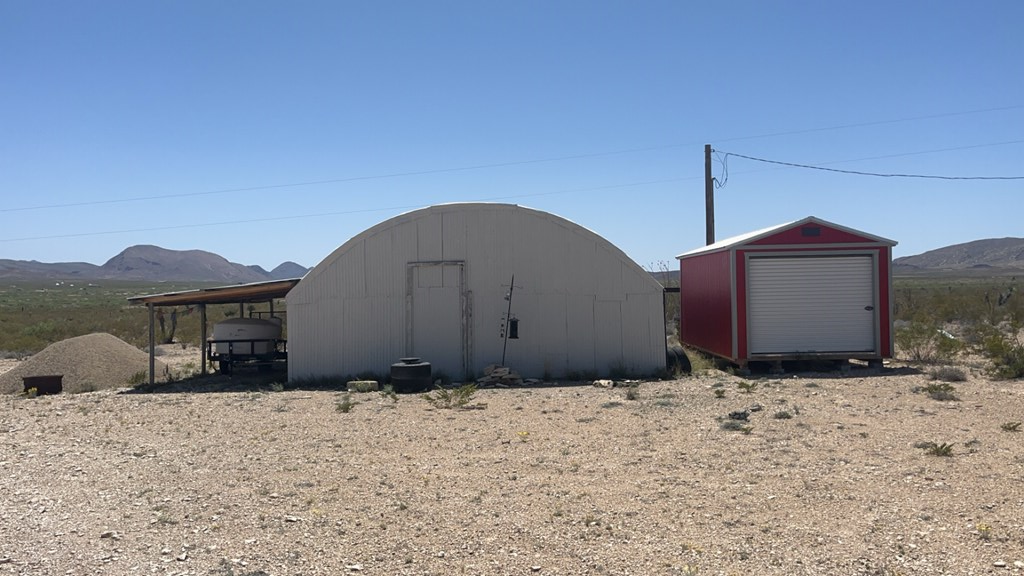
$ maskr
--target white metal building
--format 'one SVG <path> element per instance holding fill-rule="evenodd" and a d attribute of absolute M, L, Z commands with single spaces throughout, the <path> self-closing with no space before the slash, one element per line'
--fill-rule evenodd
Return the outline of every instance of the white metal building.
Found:
<path fill-rule="evenodd" d="M 515 277 L 510 316 L 518 321 L 518 339 L 508 339 L 505 363 L 527 377 L 603 374 L 618 368 L 635 374 L 649 373 L 666 365 L 663 288 L 643 269 L 612 244 L 591 231 L 555 215 L 514 205 L 473 203 L 434 206 L 397 216 L 356 235 L 309 272 L 287 296 L 289 379 L 353 375 L 366 371 L 384 374 L 402 357 L 419 357 L 455 379 L 478 376 L 486 365 L 501 363 L 510 281 Z"/>

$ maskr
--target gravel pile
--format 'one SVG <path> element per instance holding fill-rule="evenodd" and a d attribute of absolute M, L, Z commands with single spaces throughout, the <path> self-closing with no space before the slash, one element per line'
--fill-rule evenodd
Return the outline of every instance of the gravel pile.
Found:
<path fill-rule="evenodd" d="M 75 393 L 128 386 L 131 379 L 140 372 L 148 372 L 149 363 L 148 354 L 112 335 L 105 333 L 94 333 L 64 340 L 53 344 L 26 360 L 19 362 L 10 370 L 0 374 L 0 393 L 5 394 L 19 393 L 23 391 L 23 377 L 36 376 L 63 375 L 63 392 Z M 157 360 L 156 373 L 161 376 L 165 370 L 165 365 Z"/>
<path fill-rule="evenodd" d="M 576 386 L 479 390 L 467 410 L 438 409 L 419 395 L 338 392 L 255 385 L 240 391 L 112 391 L 41 397 L 0 396 L 0 575 L 152 574 L 165 576 L 506 575 L 968 575 L 1024 573 L 1024 433 L 1001 425 L 1024 420 L 1024 381 L 992 382 L 978 375 L 955 385 L 958 401 L 937 401 L 919 389 L 933 382 L 915 371 L 899 370 L 863 377 L 793 377 L 747 380 L 718 372 L 671 382 L 645 382 L 629 389 Z M 929 453 L 931 442 L 953 445 L 946 456 Z"/>

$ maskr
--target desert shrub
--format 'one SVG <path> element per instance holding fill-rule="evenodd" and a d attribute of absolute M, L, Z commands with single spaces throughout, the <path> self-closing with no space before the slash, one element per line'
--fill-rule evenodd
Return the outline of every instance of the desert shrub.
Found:
<path fill-rule="evenodd" d="M 689 360 L 690 366 L 690 373 L 694 375 L 710 371 L 716 368 L 712 357 L 704 353 L 692 348 L 684 348 L 685 354 Z"/>
<path fill-rule="evenodd" d="M 627 386 L 625 397 L 628 400 L 634 401 L 640 399 L 639 384 Z"/>
<path fill-rule="evenodd" d="M 141 370 L 131 375 L 128 380 L 127 384 L 131 386 L 136 386 L 148 382 L 148 370 Z"/>
<path fill-rule="evenodd" d="M 743 381 L 737 383 L 737 386 L 741 392 L 746 393 L 751 393 L 757 388 L 758 384 L 757 382 Z"/>
<path fill-rule="evenodd" d="M 967 374 L 962 368 L 947 366 L 942 366 L 929 371 L 929 378 L 945 382 L 962 382 L 967 380 Z"/>
<path fill-rule="evenodd" d="M 1017 337 L 1009 337 L 1001 331 L 993 329 L 983 339 L 981 343 L 981 352 L 992 364 L 990 371 L 993 377 L 1001 379 L 1010 379 L 1024 377 L 1024 345 Z"/>
<path fill-rule="evenodd" d="M 335 404 L 337 412 L 349 413 L 354 406 L 359 403 L 352 401 L 350 395 L 346 393 L 346 394 L 341 395 Z"/>
<path fill-rule="evenodd" d="M 774 418 L 777 419 L 791 419 L 793 416 L 791 412 L 787 411 L 779 411 L 774 414 Z"/>
<path fill-rule="evenodd" d="M 1000 425 L 1001 430 L 1008 432 L 1019 432 L 1022 422 L 1018 421 L 1014 421 L 1010 422 L 1007 422 Z"/>
<path fill-rule="evenodd" d="M 945 457 L 953 457 L 953 444 L 949 443 L 921 442 L 915 445 L 918 448 L 924 449 L 926 454 L 934 456 Z"/>
<path fill-rule="evenodd" d="M 469 407 L 477 390 L 476 384 L 470 383 L 454 389 L 448 389 L 439 387 L 432 393 L 428 393 L 421 395 L 432 407 L 445 409 L 464 408 Z"/>
<path fill-rule="evenodd" d="M 932 399 L 940 401 L 958 401 L 959 397 L 955 393 L 955 387 L 948 383 L 944 382 L 928 384 L 927 386 L 915 388 L 915 391 L 927 394 Z"/>
<path fill-rule="evenodd" d="M 738 431 L 748 435 L 752 430 L 752 426 L 743 421 L 728 419 L 730 420 L 725 420 L 720 423 L 720 429 L 728 431 Z"/>
<path fill-rule="evenodd" d="M 912 321 L 909 325 L 895 329 L 895 342 L 900 354 L 909 360 L 923 362 L 933 362 L 939 360 L 948 360 L 954 358 L 963 352 L 965 348 L 965 344 L 938 326 L 935 322 L 928 319 L 920 319 Z"/>

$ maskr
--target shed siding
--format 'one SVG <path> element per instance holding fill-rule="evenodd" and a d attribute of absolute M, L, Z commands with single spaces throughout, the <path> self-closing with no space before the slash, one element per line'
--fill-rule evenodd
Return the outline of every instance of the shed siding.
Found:
<path fill-rule="evenodd" d="M 720 252 L 700 255 L 680 261 L 680 295 L 681 301 L 680 338 L 681 342 L 727 358 L 732 358 L 732 303 L 730 279 L 729 252 Z"/>
<path fill-rule="evenodd" d="M 347 242 L 311 271 L 289 294 L 289 377 L 338 376 L 367 371 L 386 373 L 391 363 L 409 354 L 410 320 L 429 321 L 440 331 L 452 331 L 452 318 L 432 318 L 415 310 L 417 298 L 424 302 L 431 290 L 446 302 L 451 299 L 448 266 L 418 267 L 413 287 L 408 286 L 406 267 L 411 262 L 464 262 L 463 300 L 468 324 L 466 363 L 469 373 L 476 375 L 488 364 L 500 362 L 504 343 L 500 333 L 511 275 L 516 274 L 511 313 L 519 320 L 519 340 L 508 340 L 506 363 L 527 376 L 561 376 L 569 372 L 605 372 L 619 365 L 637 373 L 648 373 L 664 366 L 664 329 L 661 285 L 607 241 L 581 227 L 550 214 L 509 205 L 467 204 L 434 207 L 406 214 L 377 225 Z M 456 379 L 464 376 L 451 371 L 455 355 L 463 352 L 447 346 L 431 348 L 431 359 Z"/>

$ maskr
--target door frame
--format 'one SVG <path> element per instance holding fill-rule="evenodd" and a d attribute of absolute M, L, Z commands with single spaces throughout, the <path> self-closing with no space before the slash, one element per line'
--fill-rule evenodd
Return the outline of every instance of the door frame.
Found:
<path fill-rule="evenodd" d="M 420 268 L 433 267 L 457 266 L 459 271 L 459 298 L 461 317 L 460 327 L 461 367 L 461 376 L 465 377 L 469 372 L 471 364 L 471 325 L 470 294 L 467 288 L 466 265 L 465 260 L 435 260 L 431 261 L 416 261 L 408 262 L 406 268 L 406 331 L 405 346 L 406 356 L 415 356 L 414 302 L 415 282 L 415 271 Z"/>
<path fill-rule="evenodd" d="M 751 286 L 750 260 L 758 258 L 812 258 L 835 257 L 869 257 L 871 264 L 871 286 L 873 313 L 873 347 L 872 351 L 825 352 L 809 354 L 815 357 L 856 357 L 881 355 L 881 331 L 880 324 L 882 315 L 879 306 L 880 299 L 879 272 L 878 268 L 879 254 L 877 250 L 865 249 L 856 249 L 852 250 L 816 250 L 782 251 L 762 250 L 744 252 L 744 281 L 746 356 L 751 359 L 779 357 L 781 354 L 757 354 L 752 352 L 751 310 L 750 306 Z"/>

